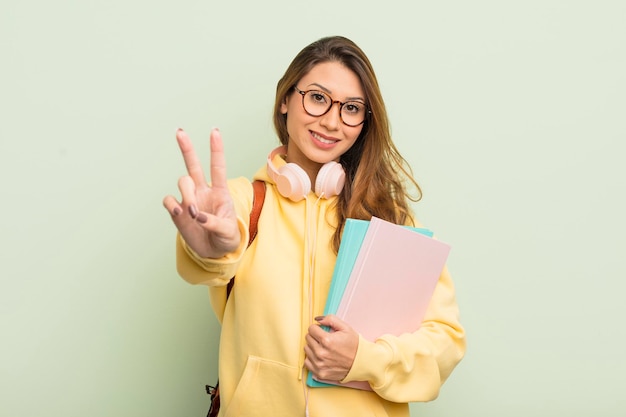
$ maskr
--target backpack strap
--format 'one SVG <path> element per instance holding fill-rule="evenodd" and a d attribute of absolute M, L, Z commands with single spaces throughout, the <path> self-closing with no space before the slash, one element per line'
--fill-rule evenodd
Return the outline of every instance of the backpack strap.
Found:
<path fill-rule="evenodd" d="M 265 182 L 260 180 L 255 180 L 252 184 L 254 193 L 253 200 L 253 206 L 250 215 L 249 236 L 248 247 L 253 243 L 258 231 L 258 222 L 264 202 L 266 190 Z M 234 285 L 234 276 L 227 285 L 227 299 Z"/>

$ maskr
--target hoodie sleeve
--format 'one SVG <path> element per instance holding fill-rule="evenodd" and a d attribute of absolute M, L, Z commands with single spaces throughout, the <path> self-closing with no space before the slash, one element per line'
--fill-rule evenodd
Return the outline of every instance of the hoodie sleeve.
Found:
<path fill-rule="evenodd" d="M 375 392 L 389 401 L 398 402 L 431 401 L 437 397 L 441 386 L 464 355 L 466 347 L 465 332 L 459 321 L 459 313 L 453 283 L 446 266 L 443 271 L 434 292 L 430 305 L 420 329 L 413 333 L 407 333 L 400 336 L 384 335 L 372 343 L 360 337 L 357 353 L 350 372 L 342 382 L 361 381 L 368 381 Z"/>

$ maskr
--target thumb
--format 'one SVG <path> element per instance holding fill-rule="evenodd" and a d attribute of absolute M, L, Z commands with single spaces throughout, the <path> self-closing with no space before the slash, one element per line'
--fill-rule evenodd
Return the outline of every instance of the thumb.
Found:
<path fill-rule="evenodd" d="M 336 316 L 331 314 L 332 315 L 320 316 L 314 318 L 320 325 L 329 327 L 333 331 L 340 331 L 350 329 L 350 327 L 347 323 Z"/>

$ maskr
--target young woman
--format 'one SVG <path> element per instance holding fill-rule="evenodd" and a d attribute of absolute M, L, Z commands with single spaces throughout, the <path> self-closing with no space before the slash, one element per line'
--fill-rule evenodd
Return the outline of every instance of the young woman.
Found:
<path fill-rule="evenodd" d="M 177 265 L 180 275 L 191 284 L 208 284 L 211 304 L 222 325 L 219 359 L 219 375 L 221 395 L 221 416 L 358 416 L 409 416 L 408 402 L 432 400 L 465 352 L 465 335 L 459 320 L 453 285 L 447 269 L 443 269 L 421 329 L 398 337 L 386 335 L 373 342 L 364 339 L 337 316 L 322 317 L 342 232 L 346 218 L 371 219 L 372 215 L 397 224 L 416 224 L 409 207 L 412 198 L 406 185 L 413 186 L 417 200 L 421 194 L 408 166 L 392 142 L 386 111 L 372 66 L 359 47 L 344 37 L 327 37 L 310 44 L 297 55 L 278 83 L 273 121 L 282 146 L 271 152 L 266 163 L 253 177 L 266 183 L 266 195 L 258 226 L 259 233 L 251 246 L 247 248 L 249 220 L 253 197 L 251 181 L 244 178 L 227 180 L 220 131 L 211 131 L 211 186 L 207 182 L 188 136 L 180 129 L 176 135 L 189 174 L 178 181 L 182 201 L 168 195 L 163 202 L 178 230 L 177 245 Z M 339 387 L 309 388 L 305 383 L 308 372 L 326 381 L 368 381 L 373 391 Z M 236 278 L 230 297 L 226 298 L 226 286 L 235 274 Z M 329 326 L 334 331 L 326 332 L 320 326 Z"/>

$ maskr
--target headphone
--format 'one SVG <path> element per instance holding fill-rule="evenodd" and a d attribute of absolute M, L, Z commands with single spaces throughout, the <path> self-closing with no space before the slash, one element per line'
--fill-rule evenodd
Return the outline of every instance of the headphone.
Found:
<path fill-rule="evenodd" d="M 311 189 L 311 183 L 308 174 L 300 167 L 294 163 L 288 163 L 278 169 L 273 165 L 272 159 L 279 154 L 285 155 L 287 151 L 287 146 L 280 146 L 272 151 L 268 156 L 267 163 L 268 173 L 270 177 L 276 184 L 281 195 L 295 202 L 304 199 Z M 334 161 L 323 164 L 316 177 L 314 193 L 321 198 L 329 198 L 340 194 L 345 182 L 345 173 L 341 164 Z"/>

